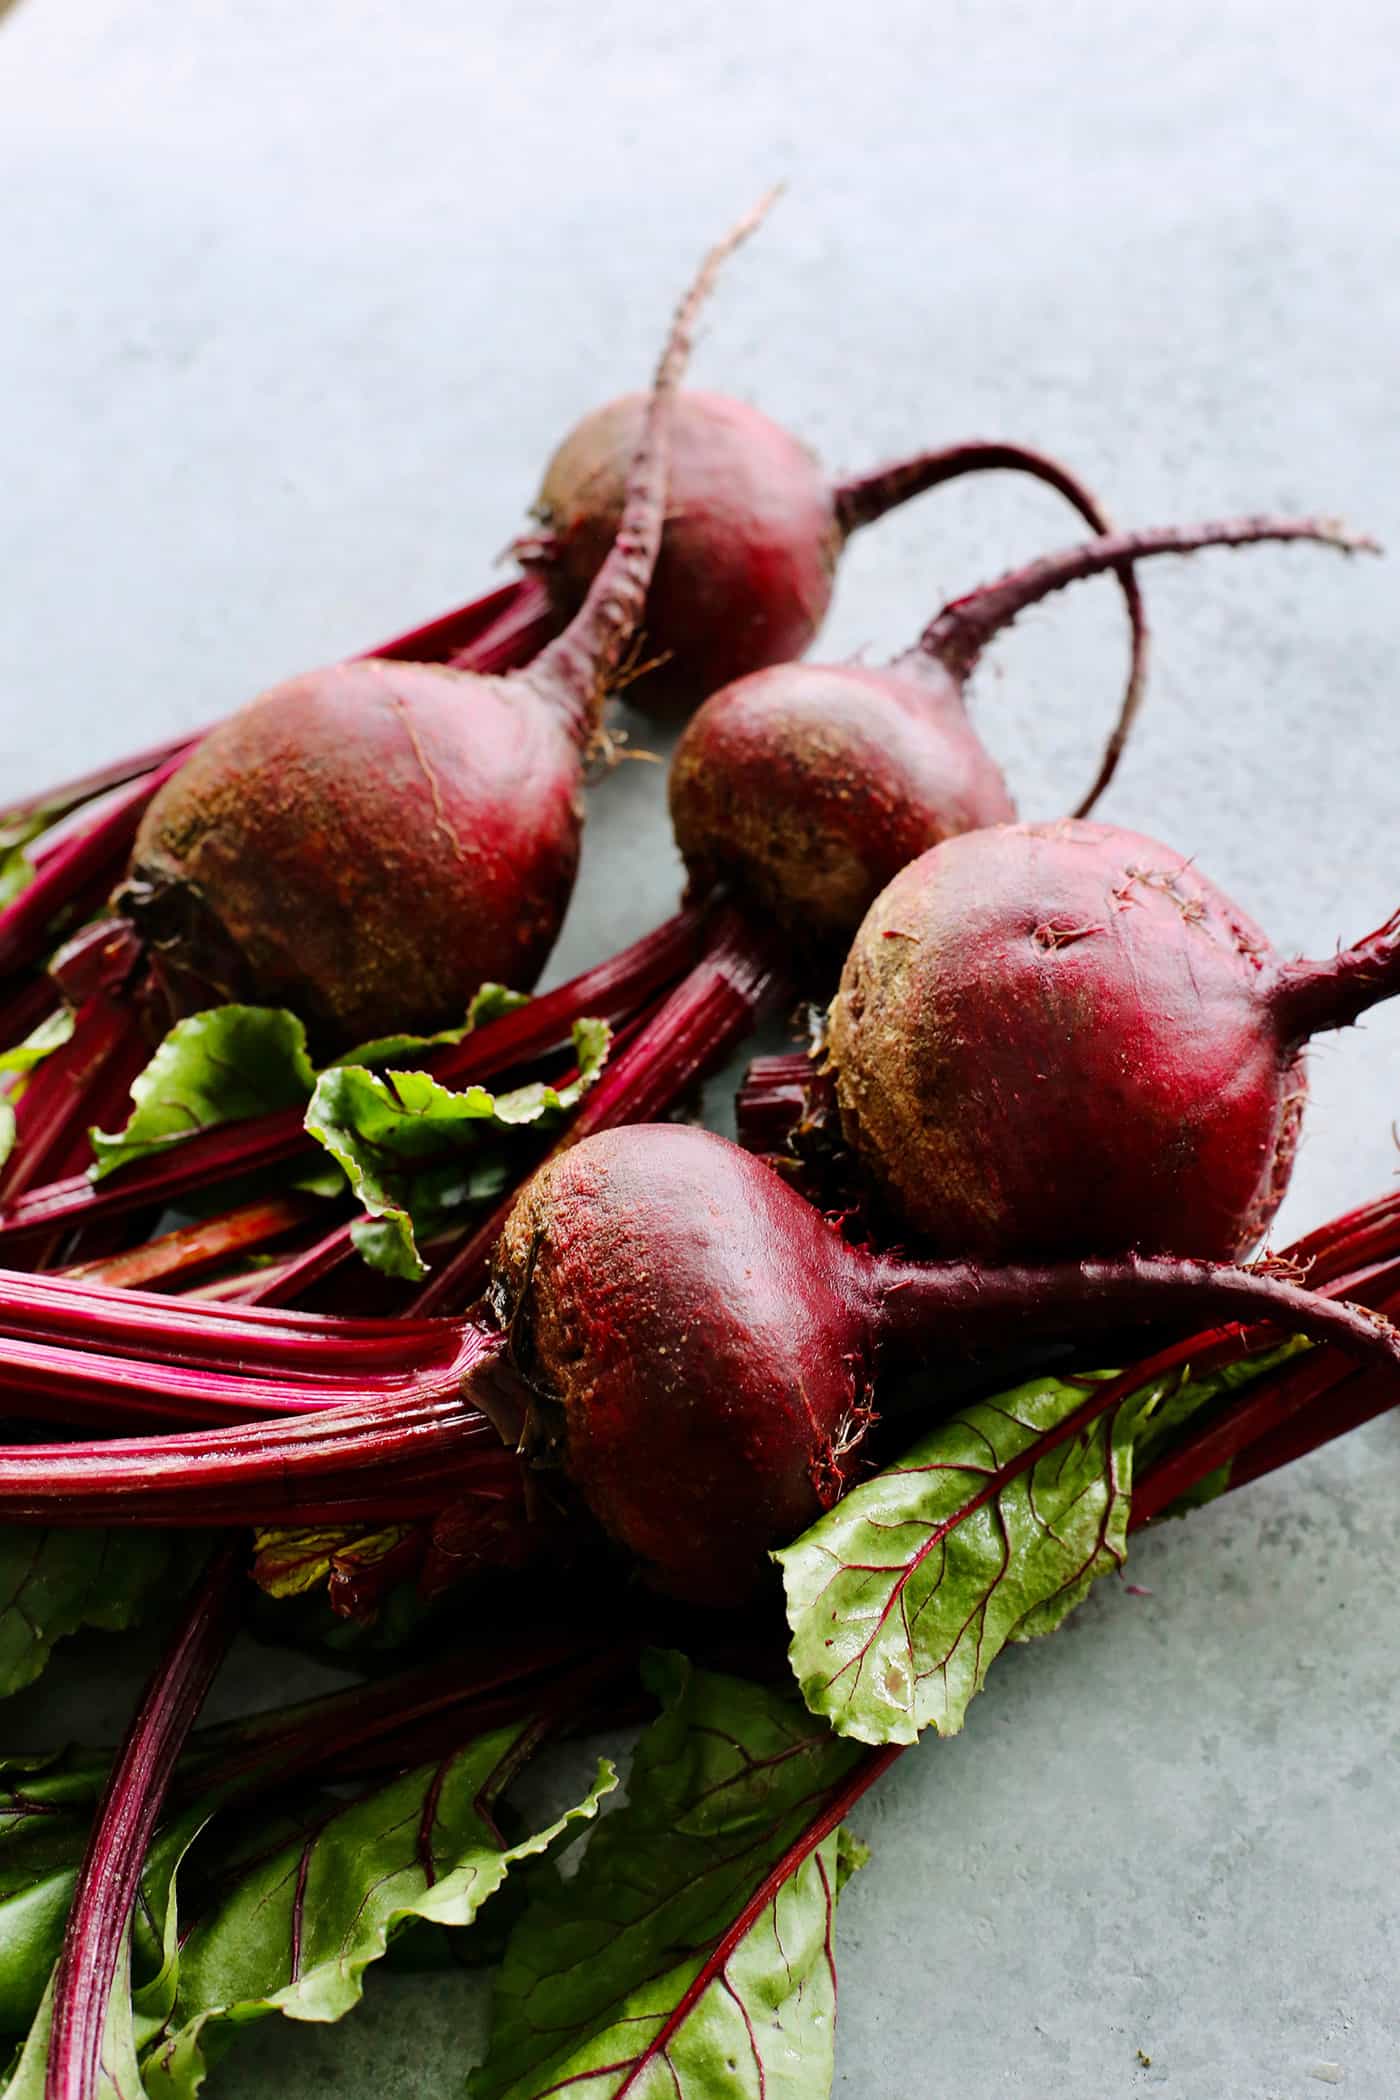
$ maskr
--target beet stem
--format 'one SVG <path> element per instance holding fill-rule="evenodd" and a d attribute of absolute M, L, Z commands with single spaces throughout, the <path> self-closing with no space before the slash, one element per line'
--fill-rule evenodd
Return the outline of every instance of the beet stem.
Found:
<path fill-rule="evenodd" d="M 294 1108 L 182 1137 L 169 1147 L 94 1184 L 85 1174 L 46 1184 L 0 1210 L 0 1242 L 59 1224 L 83 1224 L 209 1187 L 222 1179 L 315 1153 L 315 1143 L 305 1134 L 303 1110 Z M 679 913 L 611 959 L 466 1036 L 460 1044 L 425 1052 L 420 1064 L 445 1084 L 458 1086 L 489 1079 L 564 1042 L 574 1019 L 589 1015 L 618 1022 L 688 965 L 703 934 L 703 914 L 689 909 Z"/>
<path fill-rule="evenodd" d="M 663 1118 L 749 1034 L 780 982 L 770 961 L 736 912 L 726 909 L 714 920 L 710 951 L 668 996 L 648 1023 L 605 1070 L 549 1154 L 552 1158 L 599 1131 Z M 414 1310 L 421 1315 L 461 1311 L 483 1288 L 491 1252 L 519 1191 L 511 1190 L 416 1297 Z"/>
<path fill-rule="evenodd" d="M 1061 493 L 1098 536 L 1113 530 L 1108 516 L 1086 486 L 1058 461 L 1034 450 L 993 440 L 969 440 L 883 467 L 839 485 L 834 494 L 838 525 L 848 535 L 930 488 L 967 474 L 991 470 L 1020 471 Z M 1117 721 L 1104 752 L 1094 786 L 1074 814 L 1086 816 L 1110 783 L 1138 712 L 1147 677 L 1150 637 L 1138 582 L 1130 562 L 1117 567 L 1128 615 L 1131 639 L 1129 673 Z"/>
<path fill-rule="evenodd" d="M 1028 608 L 1071 583 L 1111 570 L 1121 571 L 1124 563 L 1168 553 L 1182 555 L 1214 546 L 1235 546 L 1265 542 L 1309 541 L 1348 553 L 1381 551 L 1374 540 L 1330 519 L 1259 515 L 1207 523 L 1198 527 L 1107 533 L 1097 539 L 1037 560 L 945 606 L 928 626 L 911 656 L 928 655 L 964 684 L 991 640 Z M 1104 750 L 1092 788 L 1072 814 L 1082 817 L 1093 808 L 1114 774 L 1142 700 L 1142 664 L 1135 662 L 1122 707 Z"/>
<path fill-rule="evenodd" d="M 64 1274 L 116 1289 L 144 1288 L 193 1271 L 202 1270 L 264 1246 L 320 1215 L 325 1207 L 319 1197 L 296 1194 L 250 1201 L 206 1222 L 174 1229 L 127 1251 L 68 1267 Z"/>
<path fill-rule="evenodd" d="M 1283 1044 L 1293 1047 L 1314 1035 L 1354 1024 L 1368 1009 L 1400 992 L 1400 915 L 1399 911 L 1368 937 L 1324 960 L 1289 963 L 1281 969 L 1270 997 Z"/>
<path fill-rule="evenodd" d="M 671 405 L 690 357 L 696 321 L 725 261 L 762 223 L 780 192 L 769 191 L 706 256 L 678 309 L 656 372 L 639 443 L 628 473 L 623 511 L 610 552 L 595 575 L 582 605 L 565 630 L 544 648 L 526 673 L 532 688 L 559 703 L 581 748 L 596 736 L 608 691 L 640 626 L 665 523 L 670 447 Z"/>
<path fill-rule="evenodd" d="M 52 923 L 89 876 L 130 849 L 146 807 L 159 787 L 179 770 L 186 754 L 182 748 L 153 771 L 130 784 L 111 803 L 101 819 L 72 839 L 49 859 L 17 898 L 0 915 L 0 973 L 25 967 L 36 961 L 48 944 Z"/>
<path fill-rule="evenodd" d="M 44 2100 L 90 2100 L 97 2090 L 109 2001 L 122 1941 L 138 1893 L 146 1856 L 179 1752 L 231 1641 L 236 1622 L 241 1547 L 221 1549 L 199 1584 L 184 1622 L 150 1681 L 112 1770 L 80 1869 L 56 1974 Z"/>
<path fill-rule="evenodd" d="M 964 1347 L 1002 1343 L 1010 1337 L 1060 1335 L 1184 1315 L 1270 1325 L 1337 1343 L 1355 1358 L 1400 1363 L 1400 1337 L 1385 1319 L 1360 1306 L 1324 1297 L 1267 1272 L 1168 1257 L 1138 1257 L 1036 1266 L 983 1267 L 966 1263 L 921 1264 L 874 1256 L 870 1263 L 876 1295 L 876 1326 L 879 1336 L 915 1346 L 948 1340 Z"/>

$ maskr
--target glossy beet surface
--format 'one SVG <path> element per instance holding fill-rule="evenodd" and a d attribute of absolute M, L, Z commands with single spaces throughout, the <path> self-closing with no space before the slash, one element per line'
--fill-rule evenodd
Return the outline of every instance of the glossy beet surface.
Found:
<path fill-rule="evenodd" d="M 1396 986 L 1393 929 L 1325 964 L 1282 964 L 1261 930 L 1190 862 L 1167 846 L 1114 827 L 1068 820 L 1053 825 L 1000 827 L 946 842 L 903 870 L 876 901 L 852 947 L 831 1017 L 830 1045 L 845 1136 L 899 1215 L 933 1247 L 997 1260 L 1159 1250 L 1230 1260 L 1258 1241 L 1287 1187 L 1305 1093 L 1298 1048 L 1307 1035 L 1347 1021 Z"/>

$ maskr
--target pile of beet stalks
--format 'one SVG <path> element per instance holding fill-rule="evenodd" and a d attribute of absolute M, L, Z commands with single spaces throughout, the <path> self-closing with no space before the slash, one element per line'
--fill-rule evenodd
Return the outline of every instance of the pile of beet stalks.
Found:
<path fill-rule="evenodd" d="M 292 1251 L 252 1274 L 232 1276 L 220 1293 L 248 1304 L 292 1305 L 314 1290 L 325 1304 L 338 1271 L 362 1272 L 347 1216 L 315 1233 L 327 1210 L 325 1200 L 281 1193 L 249 1202 L 210 1220 L 132 1247 L 146 1226 L 192 1193 L 317 1154 L 300 1107 L 196 1133 L 98 1183 L 78 1168 L 12 1197 L 0 1209 L 0 1257 L 128 1288 L 181 1280 L 275 1241 L 293 1242 Z M 562 1084 L 571 1076 L 556 1063 L 574 1022 L 588 1015 L 610 1022 L 615 1032 L 613 1058 L 569 1125 L 567 1141 L 612 1124 L 661 1116 L 731 1053 L 778 994 L 780 979 L 733 914 L 720 903 L 706 909 L 684 909 L 614 957 L 466 1035 L 460 1043 L 415 1054 L 414 1064 L 453 1089 L 546 1074 Z M 456 1310 L 476 1296 L 501 1215 L 497 1210 L 438 1269 L 412 1310 Z M 70 1112 L 73 1079 L 40 1065 L 22 1099 L 40 1114 L 50 1093 Z M 85 1145 L 92 1100 L 79 1090 Z M 109 1255 L 102 1244 L 104 1234 L 126 1251 Z"/>

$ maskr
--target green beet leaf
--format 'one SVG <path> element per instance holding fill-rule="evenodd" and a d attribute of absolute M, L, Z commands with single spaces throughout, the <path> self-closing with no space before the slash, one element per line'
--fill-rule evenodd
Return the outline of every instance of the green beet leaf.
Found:
<path fill-rule="evenodd" d="M 304 1106 L 311 1099 L 318 1073 L 309 1056 L 304 1024 L 289 1010 L 232 1004 L 189 1016 L 172 1027 L 132 1086 L 133 1112 L 120 1134 L 93 1132 L 94 1180 L 182 1141 L 193 1133 L 263 1114 Z M 429 1036 L 399 1035 L 377 1039 L 348 1053 L 339 1063 L 373 1066 L 389 1065 L 435 1046 L 458 1043 L 471 1030 L 526 1002 L 524 996 L 488 983 L 476 993 L 463 1026 Z M 340 1176 L 332 1173 L 328 1186 L 333 1193 L 344 1186 Z"/>
<path fill-rule="evenodd" d="M 1182 1369 L 1151 1383 L 1066 1437 L 1064 1427 L 1111 1372 L 1068 1383 L 1047 1376 L 965 1409 L 918 1441 L 898 1463 L 857 1488 L 799 1539 L 773 1556 L 782 1569 L 790 1634 L 789 1659 L 807 1704 L 842 1734 L 868 1744 L 910 1743 L 927 1726 L 946 1736 L 957 1732 L 993 1661 L 1007 1645 L 1055 1631 L 1099 1577 L 1124 1564 L 1134 1464 L 1145 1464 L 1199 1414 L 1294 1351 L 1291 1343 L 1197 1379 Z"/>
<path fill-rule="evenodd" d="M 121 1133 L 91 1132 L 94 1155 L 93 1179 L 99 1180 L 132 1162 L 169 1148 L 196 1132 L 258 1115 L 301 1106 L 309 1098 L 316 1076 L 307 1051 L 304 1024 L 287 1010 L 230 1005 L 190 1016 L 174 1025 L 131 1087 L 133 1112 Z"/>
<path fill-rule="evenodd" d="M 164 2031 L 142 2060 L 150 2100 L 188 2100 L 245 2023 L 275 2012 L 300 2021 L 336 2022 L 361 1999 L 365 1969 L 382 1957 L 395 1934 L 416 1920 L 466 1927 L 516 1863 L 540 1854 L 595 1813 L 616 1776 L 605 1762 L 586 1798 L 547 1827 L 507 1845 L 491 1819 L 490 1804 L 528 1746 L 532 1724 L 491 1731 L 436 1764 L 419 1768 L 348 1804 L 333 1800 L 271 1848 L 265 1831 L 244 1835 L 226 1857 L 199 1855 L 200 1873 L 217 1894 L 182 1931 L 172 2003 Z"/>
<path fill-rule="evenodd" d="M 44 1530 L 25 1527 L 0 1527 L 0 1697 L 17 1691 L 41 1675 L 56 1641 L 84 1627 L 120 1632 L 137 1623 L 148 1607 L 167 1591 L 175 1548 L 164 1534 L 132 1530 Z"/>
<path fill-rule="evenodd" d="M 652 1657 L 647 1673 L 665 1708 L 638 1745 L 625 1805 L 601 1821 L 574 1878 L 543 1877 L 508 1942 L 496 1995 L 489 2055 L 468 2084 L 472 2100 L 536 2100 L 565 2090 L 575 2100 L 712 2100 L 816 2100 L 830 2092 L 836 1995 L 831 1936 L 839 1887 L 863 1853 L 838 1830 L 817 1839 L 818 1818 L 860 1757 L 790 1698 L 739 1680 L 693 1671 L 681 1657 Z"/>
<path fill-rule="evenodd" d="M 53 1052 L 71 1039 L 74 1027 L 74 1014 L 65 1006 L 47 1017 L 21 1042 L 0 1053 L 0 1076 L 24 1076 Z"/>
<path fill-rule="evenodd" d="M 158 1832 L 142 1872 L 141 1893 L 122 1947 L 108 2007 L 97 2100 L 146 2100 L 139 2065 L 139 2051 L 161 2033 L 171 2005 L 178 1962 L 176 1872 L 205 1819 L 206 1808 L 195 1805 Z M 32 2023 L 0 2100 L 43 2100 L 50 2038 L 54 1968 L 88 1829 L 86 1816 L 49 1840 L 53 1856 L 47 1881 L 37 1871 L 28 1910 L 20 1908 L 20 1889 L 8 1894 L 0 1921 L 6 1953 L 7 2018 L 21 2009 L 21 1994 L 30 1997 L 25 2015 Z M 66 1877 L 61 1870 L 62 1854 L 68 1854 Z"/>
<path fill-rule="evenodd" d="M 70 1817 L 85 1818 L 104 1783 L 110 1760 L 107 1752 L 68 1748 L 53 1751 L 0 1757 L 0 1873 L 4 1873 L 10 1848 L 34 1835 L 52 1830 Z"/>
<path fill-rule="evenodd" d="M 12 903 L 32 881 L 35 870 L 27 849 L 38 839 L 62 811 L 42 807 L 29 811 L 10 813 L 0 819 L 0 910 Z"/>
<path fill-rule="evenodd" d="M 478 1084 L 456 1092 L 421 1071 L 393 1071 L 382 1075 L 344 1064 L 319 1076 L 305 1125 L 344 1170 L 367 1215 L 355 1225 L 354 1240 L 365 1260 L 388 1274 L 416 1282 L 427 1273 L 417 1244 L 459 1216 L 466 1207 L 490 1201 L 508 1189 L 519 1170 L 509 1134 L 522 1127 L 543 1135 L 576 1106 L 603 1068 L 611 1032 L 601 1021 L 581 1020 L 572 1031 L 579 1076 L 561 1089 L 537 1081 L 498 1095 Z"/>
<path fill-rule="evenodd" d="M 1121 1406 L 1036 1459 L 1037 1442 L 1085 1404 L 1086 1387 L 1046 1377 L 966 1409 L 920 1440 L 899 1463 L 857 1488 L 791 1546 L 774 1555 L 782 1568 L 791 1633 L 790 1660 L 808 1706 L 842 1733 L 867 1743 L 909 1743 L 928 1725 L 942 1734 L 956 1733 L 994 1658 L 1008 1642 L 1050 1632 L 1100 1576 L 1125 1558 L 1134 1408 Z"/>

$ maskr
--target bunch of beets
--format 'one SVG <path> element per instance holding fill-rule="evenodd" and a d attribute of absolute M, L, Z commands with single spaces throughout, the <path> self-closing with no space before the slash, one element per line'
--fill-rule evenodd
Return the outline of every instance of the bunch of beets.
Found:
<path fill-rule="evenodd" d="M 38 1672 L 57 1633 L 178 1602 L 165 1650 L 118 1751 L 10 1758 L 0 1788 L 0 2015 L 17 2044 L 9 2095 L 186 2094 L 252 2017 L 339 2018 L 378 1957 L 502 1959 L 480 2096 L 825 2093 L 832 2073 L 833 1907 L 858 1850 L 842 1829 L 850 1805 L 925 1727 L 951 1733 L 1003 1645 L 1053 1631 L 1141 1525 L 1252 1481 L 1400 1401 L 1400 1199 L 1383 1198 L 1280 1254 L 1260 1253 L 1287 1187 L 1306 1105 L 1306 1045 L 1400 990 L 1400 918 L 1320 962 L 1289 961 L 1185 853 L 1091 818 L 1140 710 L 1148 662 L 1138 563 L 1208 548 L 1295 540 L 1352 553 L 1372 544 L 1328 519 L 1264 515 L 1122 532 L 1057 461 L 1000 440 L 957 442 L 834 485 L 784 430 L 736 400 L 681 389 L 696 318 L 724 259 L 765 214 L 767 199 L 709 255 L 678 309 L 650 389 L 586 416 L 549 461 L 515 581 L 366 655 L 288 680 L 217 725 L 31 798 L 6 816 L 0 918 L 0 1377 L 14 1440 L 0 1449 L 0 1540 L 100 1592 L 37 1625 L 5 1690 Z M 1032 475 L 1070 503 L 1090 536 L 947 603 L 887 668 L 807 662 L 848 536 L 935 484 L 992 469 Z M 965 705 L 981 653 L 1023 609 L 1106 571 L 1122 591 L 1132 637 L 1126 688 L 1091 789 L 1071 815 L 1023 823 Z M 688 880 L 679 909 L 635 945 L 538 997 L 579 865 L 585 787 L 620 751 L 609 703 L 624 688 L 634 706 L 685 721 L 669 770 L 669 811 Z M 250 1618 L 264 1639 L 356 1641 L 367 1682 L 332 1698 L 210 1729 L 193 1725 L 233 1637 Z M 544 1743 L 618 1721 L 646 1721 L 625 1806 L 605 1815 L 571 1879 L 548 1856 L 595 1815 L 612 1774 L 543 1828 L 506 1791 Z M 803 999 L 810 1040 L 749 1066 L 734 1144 L 683 1118 L 700 1080 Z M 395 1642 L 432 1654 L 377 1676 Z"/>

